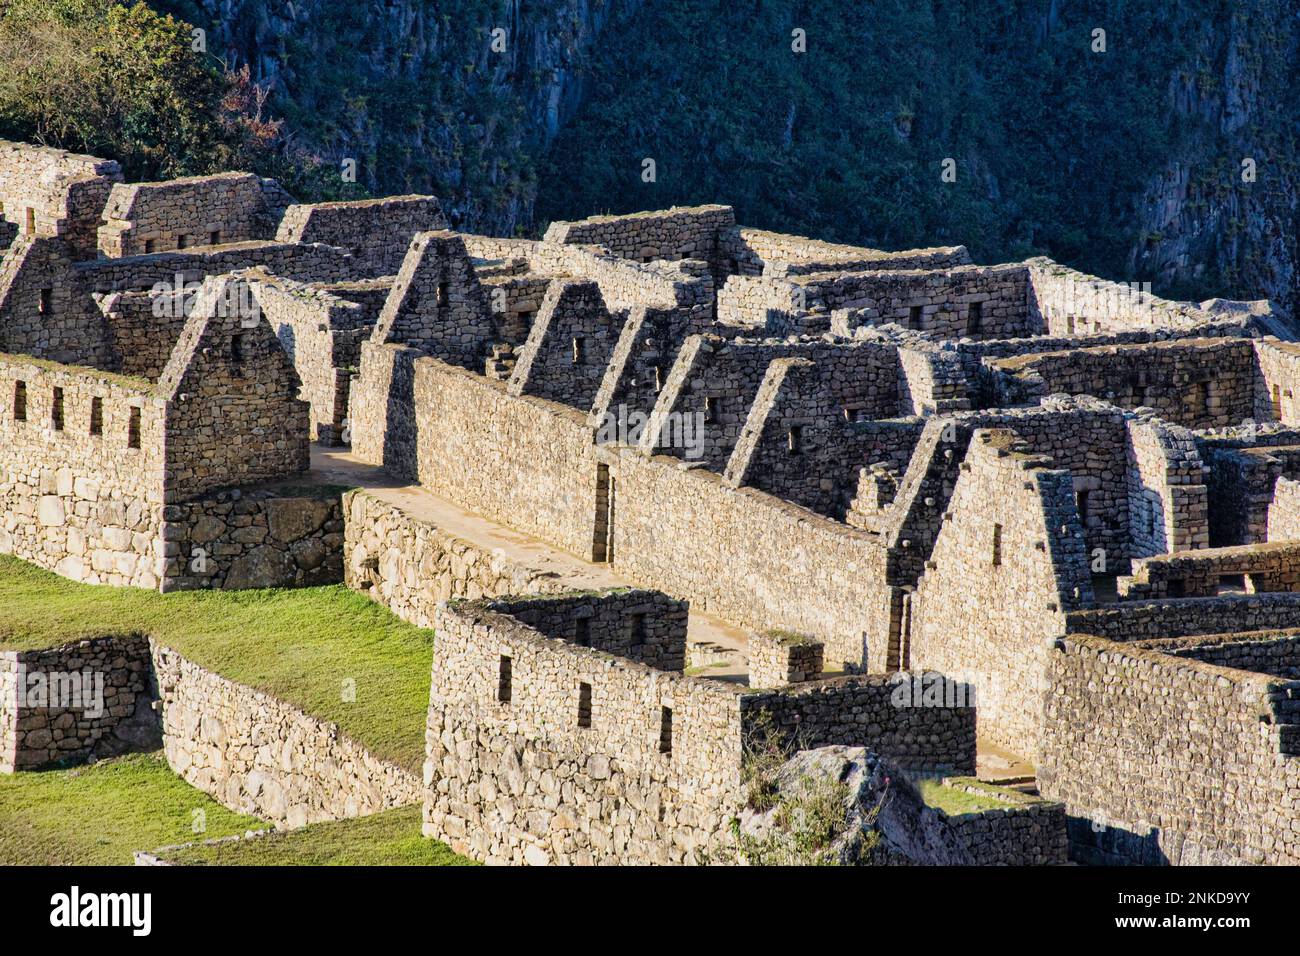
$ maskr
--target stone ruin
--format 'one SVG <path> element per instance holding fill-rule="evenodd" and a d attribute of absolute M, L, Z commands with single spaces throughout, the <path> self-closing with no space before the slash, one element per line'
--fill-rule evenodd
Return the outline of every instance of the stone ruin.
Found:
<path fill-rule="evenodd" d="M 481 860 L 522 863 L 701 862 L 735 859 L 735 818 L 756 819 L 749 790 L 754 762 L 775 745 L 800 768 L 855 766 L 866 795 L 889 776 L 974 776 L 1011 787 L 997 812 L 922 820 L 909 783 L 891 814 L 890 853 L 917 862 L 1300 862 L 1300 547 L 1300 343 L 1268 303 L 1174 302 L 1041 259 L 981 267 L 962 246 L 887 252 L 750 229 L 719 205 L 554 223 L 538 241 L 451 233 L 432 196 L 299 206 L 273 182 L 242 173 L 128 185 L 114 163 L 11 143 L 0 145 L 0 550 L 80 581 L 160 589 L 298 586 L 341 580 L 437 634 L 423 777 L 366 806 L 423 799 L 425 832 Z M 47 732 L 0 706 L 0 768 L 40 765 L 53 756 Z M 79 724 L 59 753 L 91 751 L 105 730 Z M 332 812 L 318 785 L 310 809 L 280 814 L 293 825 Z"/>

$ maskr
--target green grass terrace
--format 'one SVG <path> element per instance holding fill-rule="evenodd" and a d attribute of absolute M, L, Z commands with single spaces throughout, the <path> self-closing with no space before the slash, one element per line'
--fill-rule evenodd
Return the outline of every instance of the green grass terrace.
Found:
<path fill-rule="evenodd" d="M 249 591 L 199 591 L 162 594 L 146 590 L 80 584 L 7 556 L 0 556 L 0 651 L 45 649 L 81 639 L 143 633 L 178 651 L 199 666 L 279 698 L 309 714 L 332 722 L 376 756 L 419 774 L 422 764 L 434 633 L 403 622 L 385 608 L 343 586 Z M 355 701 L 343 689 L 355 686 Z"/>

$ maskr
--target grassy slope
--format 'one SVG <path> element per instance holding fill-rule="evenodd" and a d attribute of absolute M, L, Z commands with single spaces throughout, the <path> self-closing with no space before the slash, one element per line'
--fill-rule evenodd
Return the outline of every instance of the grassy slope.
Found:
<path fill-rule="evenodd" d="M 371 866 L 377 865 L 422 866 L 465 865 L 473 862 L 456 854 L 443 844 L 420 836 L 420 807 L 404 807 L 365 817 L 317 824 L 296 831 L 272 834 L 252 840 L 193 846 L 166 854 L 167 861 L 187 865 L 278 866 L 311 865 Z"/>
<path fill-rule="evenodd" d="M 0 865 L 131 865 L 132 851 L 237 833 L 267 826 L 259 819 L 231 812 L 173 774 L 159 754 L 137 754 L 72 769 L 0 775 Z M 200 837 L 193 832 L 193 810 L 204 810 L 206 830 Z"/>
<path fill-rule="evenodd" d="M 987 797 L 944 786 L 940 779 L 925 778 L 917 781 L 917 787 L 926 804 L 941 810 L 951 816 L 980 812 L 986 810 L 1011 808 L 1014 804 L 991 797 Z"/>
<path fill-rule="evenodd" d="M 308 713 L 333 722 L 377 756 L 417 772 L 422 764 L 432 651 L 432 632 L 410 626 L 367 598 L 340 586 L 290 590 L 158 593 L 134 589 L 79 584 L 11 558 L 0 556 L 0 650 L 44 648 L 80 638 L 135 632 L 150 634 L 201 666 L 285 700 Z M 344 702 L 343 681 L 355 680 L 355 702 Z"/>

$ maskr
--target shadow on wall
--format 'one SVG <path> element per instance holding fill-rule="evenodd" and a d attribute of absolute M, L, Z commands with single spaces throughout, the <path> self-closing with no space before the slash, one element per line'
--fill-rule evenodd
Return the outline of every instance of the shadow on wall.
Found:
<path fill-rule="evenodd" d="M 1067 823 L 1070 861 L 1084 865 L 1107 866 L 1167 866 L 1172 864 L 1161 845 L 1162 830 L 1153 827 L 1144 835 L 1113 824 L 1107 825 L 1084 817 L 1068 816 Z"/>

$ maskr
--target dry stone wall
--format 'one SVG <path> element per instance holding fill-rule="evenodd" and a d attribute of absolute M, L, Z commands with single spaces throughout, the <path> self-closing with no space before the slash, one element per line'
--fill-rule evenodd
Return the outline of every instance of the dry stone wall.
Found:
<path fill-rule="evenodd" d="M 339 583 L 343 580 L 343 516 L 338 490 L 322 486 L 305 495 L 287 490 L 255 489 L 249 492 L 234 489 L 163 508 L 163 547 L 166 560 L 161 590 L 300 587 Z"/>
<path fill-rule="evenodd" d="M 718 237 L 720 232 L 735 225 L 734 212 L 730 206 L 708 205 L 616 216 L 598 216 L 575 222 L 553 221 L 542 238 L 545 243 L 600 245 L 621 258 L 645 262 L 656 259 L 700 259 L 715 263 L 718 258 Z"/>
<path fill-rule="evenodd" d="M 1240 339 L 1190 339 L 1146 344 L 1108 346 L 1023 356 L 991 361 L 988 366 L 1001 374 L 998 397 L 1001 404 L 1012 405 L 1057 393 L 1091 395 L 1130 409 L 1150 407 L 1167 422 L 1192 428 L 1233 426 L 1256 416 L 1256 361 L 1251 341 Z"/>
<path fill-rule="evenodd" d="M 65 239 L 74 259 L 94 258 L 100 218 L 110 191 L 123 178 L 117 162 L 46 147 L 0 140 L 0 215 L 22 235 Z"/>
<path fill-rule="evenodd" d="M 289 206 L 280 220 L 276 237 L 279 242 L 319 243 L 351 250 L 358 273 L 370 276 L 388 276 L 398 273 L 414 234 L 422 232 L 445 229 L 447 225 L 438 200 L 431 196 L 408 195 L 366 200 Z"/>
<path fill-rule="evenodd" d="M 1073 636 L 1059 641 L 1049 655 L 1045 745 L 1038 773 L 1041 794 L 1067 804 L 1073 856 L 1087 863 L 1196 864 L 1294 864 L 1300 861 L 1300 839 L 1289 811 L 1300 785 L 1296 724 L 1300 706 L 1300 684 L 1176 657 L 1091 636 Z"/>
<path fill-rule="evenodd" d="M 519 355 L 507 389 L 513 395 L 526 394 L 561 402 L 586 412 L 591 408 L 627 314 L 609 311 L 595 282 L 553 281 Z"/>
<path fill-rule="evenodd" d="M 164 439 L 166 404 L 153 394 L 147 381 L 43 362 L 21 356 L 0 356 L 0 444 L 6 452 L 0 462 L 0 550 L 85 583 L 158 587 L 161 575 L 161 508 L 164 498 Z"/>
<path fill-rule="evenodd" d="M 262 817 L 281 827 L 294 828 L 315 822 L 363 815 L 417 802 L 421 793 L 416 775 L 378 759 L 338 730 L 338 726 L 308 715 L 271 696 L 204 670 L 170 649 L 153 642 L 153 661 L 161 703 L 164 749 L 170 767 L 192 785 L 208 793 L 228 808 Z"/>
<path fill-rule="evenodd" d="M 156 748 L 160 742 L 152 703 L 156 698 L 152 688 L 149 641 L 140 635 L 86 640 L 48 650 L 0 652 L 0 774 L 78 762 L 89 756 L 111 756 L 133 750 Z"/>
<path fill-rule="evenodd" d="M 186 177 L 162 182 L 113 185 L 103 210 L 104 224 L 98 229 L 98 250 L 106 258 L 122 258 L 141 254 L 271 237 L 280 213 L 268 203 L 262 179 L 250 173 L 227 172 L 213 175 Z"/>
<path fill-rule="evenodd" d="M 345 540 L 345 582 L 351 588 L 364 592 L 405 620 L 420 627 L 433 627 L 435 611 L 440 603 L 453 598 L 478 599 L 485 596 L 528 594 L 559 590 L 555 575 L 509 558 L 504 552 L 489 551 L 436 525 L 433 521 L 415 518 L 406 511 L 363 490 L 353 490 L 343 497 Z"/>
<path fill-rule="evenodd" d="M 973 438 L 926 569 L 911 597 L 910 629 L 905 660 L 912 669 L 941 672 L 974 685 L 981 736 L 1035 763 L 1043 745 L 1043 700 L 1048 638 L 1065 633 L 1065 613 L 1093 601 L 1089 567 L 1068 472 L 1050 468 L 1050 460 L 1017 450 L 1014 432 L 984 429 Z"/>

